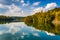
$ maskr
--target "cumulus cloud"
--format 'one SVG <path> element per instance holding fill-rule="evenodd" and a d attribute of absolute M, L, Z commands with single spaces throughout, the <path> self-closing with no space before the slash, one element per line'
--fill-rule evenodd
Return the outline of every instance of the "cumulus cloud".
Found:
<path fill-rule="evenodd" d="M 24 3 L 24 0 L 21 0 L 21 3 Z"/>
<path fill-rule="evenodd" d="M 45 10 L 50 10 L 55 8 L 56 6 L 57 8 L 57 4 L 55 3 L 48 3 L 45 8 Z"/>
<path fill-rule="evenodd" d="M 25 3 L 21 5 L 24 6 L 28 6 L 30 4 L 26 3 L 28 4 Z"/>
<path fill-rule="evenodd" d="M 20 8 L 14 4 L 7 6 L 9 5 L 4 5 L 0 4 L 0 7 L 7 8 L 8 8 L 8 12 L 7 10 L 4 14 L 2 12 L 2 15 L 13 16 L 24 16 L 24 11 Z M 1 13 L 0 12 L 0 14 L 1 14 Z"/>
<path fill-rule="evenodd" d="M 22 6 L 28 6 L 29 5 L 29 1 L 28 0 L 26 4 L 24 1 L 24 0 L 19 1 L 21 2 Z"/>
<path fill-rule="evenodd" d="M 0 4 L 0 8 L 4 5 Z"/>
<path fill-rule="evenodd" d="M 34 12 L 34 13 L 43 11 L 44 12 L 48 11 L 49 10 L 53 9 L 58 6 L 57 5 L 56 3 L 48 3 L 44 8 L 42 7 L 37 8 L 33 10 Z"/>
<path fill-rule="evenodd" d="M 4 4 L 0 3 L 0 8 L 8 7 L 6 6 L 8 5 L 5 6 Z"/>
<path fill-rule="evenodd" d="M 40 8 L 35 8 L 33 11 L 35 12 L 33 13 L 40 12 L 43 10 L 43 7 L 38 7 Z"/>
<path fill-rule="evenodd" d="M 17 15 L 19 16 L 23 15 L 23 11 L 18 7 L 13 4 L 12 5 L 7 8 L 9 8 L 8 12 L 5 12 L 9 15 L 15 15 L 16 16 Z"/>
<path fill-rule="evenodd" d="M 22 8 L 17 6 L 14 4 L 10 5 L 6 5 L 0 4 L 0 8 L 4 8 L 2 9 L 6 8 L 4 9 L 8 10 L 3 13 L 0 13 L 0 15 L 12 16 L 26 16 L 31 14 L 33 13 L 29 13 L 26 11 L 22 10 Z"/>
<path fill-rule="evenodd" d="M 5 7 L 5 5 L 0 3 L 0 8 L 3 8 L 8 6 L 6 5 Z"/>
<path fill-rule="evenodd" d="M 41 12 L 43 10 L 45 12 L 49 10 L 53 9 L 58 6 L 57 5 L 56 3 L 49 3 L 44 7 L 39 7 L 37 8 L 33 6 L 28 7 L 30 8 L 29 11 L 30 12 L 27 12 L 23 10 L 22 9 L 22 8 L 15 5 L 16 4 L 8 5 L 4 5 L 0 3 L 0 8 L 7 8 L 9 10 L 4 13 L 0 13 L 0 15 L 4 15 L 11 16 L 24 16 L 31 15 L 37 12 Z M 25 3 L 24 0 L 21 1 L 21 2 L 23 6 L 28 6 L 29 4 L 29 2 Z M 35 6 L 39 4 L 39 2 L 37 2 L 32 4 L 36 5 Z M 32 8 L 31 9 L 31 7 L 32 7 Z M 34 7 L 34 8 L 33 9 L 33 7 Z"/>
<path fill-rule="evenodd" d="M 33 6 L 36 6 L 40 4 L 40 2 L 37 2 L 33 3 Z"/>

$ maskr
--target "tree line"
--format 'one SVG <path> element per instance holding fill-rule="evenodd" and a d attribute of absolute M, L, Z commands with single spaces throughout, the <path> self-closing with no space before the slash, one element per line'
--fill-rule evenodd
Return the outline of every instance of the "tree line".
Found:
<path fill-rule="evenodd" d="M 50 23 L 54 20 L 55 21 L 60 21 L 60 8 L 56 8 L 54 9 L 46 11 L 48 12 L 43 12 L 43 11 L 35 13 L 34 15 L 28 16 L 25 18 L 25 23 L 29 22 L 36 23 Z"/>
<path fill-rule="evenodd" d="M 51 10 L 50 10 L 46 12 L 38 12 L 33 15 L 29 16 L 26 17 L 24 21 L 28 26 L 31 26 L 37 29 L 46 31 L 50 33 L 54 33 L 55 34 L 60 35 L 60 25 L 56 24 L 54 24 L 56 25 L 52 24 L 52 21 L 56 21 L 54 22 L 59 21 L 60 21 L 60 8 L 56 8 Z"/>

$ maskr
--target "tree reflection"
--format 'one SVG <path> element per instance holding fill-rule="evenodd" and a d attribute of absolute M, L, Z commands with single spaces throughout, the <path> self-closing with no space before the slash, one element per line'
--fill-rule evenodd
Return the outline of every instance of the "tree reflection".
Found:
<path fill-rule="evenodd" d="M 47 31 L 51 33 L 53 33 L 59 35 L 60 35 L 60 25 L 56 24 L 55 25 L 51 23 L 37 23 L 29 22 L 25 22 L 25 24 L 27 24 L 29 26 L 35 27 L 37 29 Z"/>
<path fill-rule="evenodd" d="M 4 21 L 0 21 L 0 25 L 1 24 L 11 23 L 12 22 Z"/>

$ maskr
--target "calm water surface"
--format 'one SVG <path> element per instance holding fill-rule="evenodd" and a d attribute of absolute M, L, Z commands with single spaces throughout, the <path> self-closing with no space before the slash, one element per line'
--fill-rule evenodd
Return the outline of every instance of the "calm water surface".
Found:
<path fill-rule="evenodd" d="M 51 33 L 47 31 L 37 29 L 31 26 L 27 26 L 24 22 L 13 22 L 11 23 L 7 24 L 9 23 L 4 24 L 0 24 L 0 40 L 60 40 L 60 35 L 57 35 L 53 33 Z"/>

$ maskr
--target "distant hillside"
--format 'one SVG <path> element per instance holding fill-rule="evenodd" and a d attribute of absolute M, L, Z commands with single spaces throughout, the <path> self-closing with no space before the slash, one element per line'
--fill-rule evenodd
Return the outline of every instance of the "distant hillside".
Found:
<path fill-rule="evenodd" d="M 8 16 L 4 16 L 0 15 L 0 21 L 6 22 L 10 22 L 15 21 L 15 22 L 20 21 L 22 22 L 22 20 L 23 22 L 25 17 L 14 17 L 10 16 L 12 17 Z"/>

